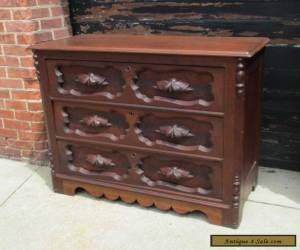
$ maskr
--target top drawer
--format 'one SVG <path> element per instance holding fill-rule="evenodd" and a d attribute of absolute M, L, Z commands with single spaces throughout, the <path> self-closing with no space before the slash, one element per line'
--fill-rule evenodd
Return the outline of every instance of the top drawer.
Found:
<path fill-rule="evenodd" d="M 69 98 L 76 98 L 84 100 L 92 100 L 108 102 L 156 106 L 168 108 L 182 108 L 194 110 L 200 110 L 222 112 L 223 108 L 224 82 L 224 68 L 218 67 L 204 67 L 149 64 L 136 64 L 101 62 L 51 60 L 47 62 L 50 92 L 51 96 L 63 96 Z"/>

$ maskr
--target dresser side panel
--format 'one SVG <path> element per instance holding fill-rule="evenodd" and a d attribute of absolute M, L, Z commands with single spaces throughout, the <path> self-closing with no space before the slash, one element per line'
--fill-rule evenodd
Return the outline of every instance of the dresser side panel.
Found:
<path fill-rule="evenodd" d="M 244 143 L 243 148 L 244 152 L 243 167 L 242 171 L 243 173 L 244 190 L 243 191 L 243 198 L 245 201 L 253 188 L 253 191 L 257 183 L 258 162 L 259 158 L 260 148 L 260 137 L 261 115 L 262 82 L 263 64 L 263 51 L 252 60 L 247 69 L 247 73 L 245 85 L 245 113 L 244 136 Z"/>
<path fill-rule="evenodd" d="M 63 192 L 62 187 L 62 181 L 56 178 L 55 177 L 55 172 L 59 165 L 58 149 L 56 141 L 55 126 L 55 116 L 53 108 L 53 103 L 49 95 L 49 84 L 51 84 L 49 81 L 46 60 L 46 58 L 43 51 L 33 51 L 37 62 L 37 74 L 39 77 L 40 88 L 46 123 L 46 127 L 48 139 L 49 150 L 48 154 L 52 170 L 51 169 L 53 183 L 53 187 L 55 192 Z"/>
<path fill-rule="evenodd" d="M 224 210 L 223 223 L 225 225 L 230 225 L 236 228 L 239 224 L 242 210 L 241 197 L 242 182 L 241 181 L 243 161 L 243 147 L 244 139 L 243 135 L 244 117 L 244 103 L 245 99 L 243 94 L 238 94 L 237 84 L 239 83 L 237 75 L 239 71 L 238 64 L 242 62 L 245 67 L 245 60 L 236 58 L 234 63 L 227 64 L 226 68 L 225 91 L 225 97 L 224 107 L 225 111 L 224 120 L 224 166 L 223 170 L 224 182 L 224 189 L 223 193 L 225 202 L 231 204 L 231 210 Z"/>

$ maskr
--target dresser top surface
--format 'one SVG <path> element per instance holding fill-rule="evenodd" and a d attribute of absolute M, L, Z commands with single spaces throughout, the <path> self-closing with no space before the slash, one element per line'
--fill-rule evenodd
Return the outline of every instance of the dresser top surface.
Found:
<path fill-rule="evenodd" d="M 31 48 L 35 50 L 60 51 L 103 52 L 130 53 L 180 55 L 214 56 L 241 57 L 251 57 L 259 51 L 269 42 L 269 38 L 257 37 L 212 37 L 190 36 L 158 35 L 135 35 L 113 34 L 90 34 L 88 35 L 81 35 L 53 41 L 46 42 L 32 46 Z"/>

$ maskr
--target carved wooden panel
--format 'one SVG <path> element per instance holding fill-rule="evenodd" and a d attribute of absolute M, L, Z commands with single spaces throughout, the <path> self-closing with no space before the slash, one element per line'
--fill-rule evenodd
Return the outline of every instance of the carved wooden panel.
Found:
<path fill-rule="evenodd" d="M 136 95 L 146 102 L 150 102 L 154 100 L 157 100 L 165 102 L 175 103 L 179 105 L 187 106 L 196 105 L 209 106 L 214 98 L 211 85 L 214 79 L 212 75 L 208 72 L 197 73 L 192 71 L 172 71 L 166 72 L 158 71 L 154 71 L 150 69 L 146 69 L 140 72 L 137 72 L 136 87 Z"/>
<path fill-rule="evenodd" d="M 92 138 L 106 138 L 112 141 L 117 141 L 124 138 L 129 128 L 129 125 L 124 115 L 114 109 L 94 109 L 78 106 L 67 105 L 59 104 L 56 108 L 56 112 L 60 118 L 57 121 L 57 128 L 61 133 L 65 133 L 71 135 L 77 135 L 81 137 Z"/>
<path fill-rule="evenodd" d="M 223 157 L 223 118 L 209 117 L 191 114 L 188 117 L 180 113 L 172 112 L 144 111 L 146 110 L 121 107 L 115 107 L 107 105 L 96 105 L 58 102 L 54 105 L 56 120 L 56 131 L 61 136 L 66 136 L 84 138 L 92 141 L 113 143 L 115 142 L 125 145 L 132 145 L 140 147 L 173 151 L 177 151 L 182 153 L 203 154 L 209 156 Z"/>
<path fill-rule="evenodd" d="M 87 100 L 97 100 L 106 102 L 129 103 L 139 105 L 147 105 L 163 107 L 180 108 L 184 108 L 194 110 L 223 111 L 224 68 L 220 67 L 216 67 L 165 65 L 142 64 L 113 62 L 95 62 L 50 60 L 48 63 L 48 69 L 51 85 L 50 84 L 51 95 L 55 96 L 74 97 Z"/>
<path fill-rule="evenodd" d="M 214 146 L 212 137 L 213 129 L 214 129 L 212 123 L 208 121 L 203 121 L 187 117 L 178 116 L 175 115 L 167 117 L 163 117 L 157 114 L 146 114 L 140 116 L 136 126 L 135 131 L 140 141 L 149 146 L 161 145 L 167 148 L 172 148 L 184 151 L 193 151 L 204 152 L 208 153 L 212 150 Z"/>
<path fill-rule="evenodd" d="M 217 162 L 208 161 L 171 155 L 167 153 L 152 153 L 144 149 L 136 151 L 128 149 L 119 148 L 108 146 L 102 146 L 83 143 L 70 143 L 63 141 L 59 142 L 60 156 L 60 167 L 59 172 L 89 177 L 101 181 L 123 181 L 118 185 L 124 185 L 128 187 L 149 190 L 158 193 L 162 192 L 177 195 L 178 193 L 190 197 L 206 196 L 208 197 L 221 198 L 222 183 L 222 171 L 221 164 Z"/>
<path fill-rule="evenodd" d="M 130 164 L 126 155 L 122 153 L 117 150 L 102 148 L 101 150 L 97 148 L 90 146 L 82 146 L 78 145 L 64 144 L 61 151 L 63 162 L 65 162 L 67 170 L 75 174 L 80 174 L 97 178 L 106 179 L 104 178 L 120 181 L 128 178 L 129 172 Z"/>
<path fill-rule="evenodd" d="M 213 167 L 211 163 L 203 162 L 201 160 L 183 159 L 173 158 L 168 156 L 148 155 L 140 159 L 136 172 L 138 175 L 141 182 L 150 187 L 159 188 L 165 188 L 165 189 L 183 192 L 190 194 L 205 195 L 214 195 L 220 192 L 220 187 L 215 186 L 215 182 L 220 176 L 220 169 Z"/>
<path fill-rule="evenodd" d="M 132 88 L 137 98 L 150 105 L 159 105 L 175 107 L 182 107 L 196 109 L 217 109 L 222 110 L 221 105 L 223 101 L 223 97 L 220 91 L 223 87 L 223 81 L 219 78 L 223 71 L 219 68 L 211 68 L 168 66 L 162 65 L 159 67 L 152 65 L 145 66 L 139 65 L 134 67 L 134 74 Z"/>
<path fill-rule="evenodd" d="M 105 100 L 110 100 L 122 95 L 123 89 L 125 85 L 125 81 L 123 78 L 122 71 L 117 67 L 107 64 L 87 63 L 51 61 L 48 65 L 52 84 L 52 92 L 70 96 L 98 98 Z"/>

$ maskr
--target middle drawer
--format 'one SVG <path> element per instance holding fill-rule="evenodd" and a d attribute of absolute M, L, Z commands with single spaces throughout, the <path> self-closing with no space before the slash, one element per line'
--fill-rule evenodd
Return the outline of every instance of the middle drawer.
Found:
<path fill-rule="evenodd" d="M 124 107 L 97 105 L 58 102 L 54 104 L 55 119 L 57 135 L 61 136 L 83 138 L 94 141 L 122 144 L 124 145 L 165 150 L 177 151 L 183 153 L 200 154 L 217 157 L 223 157 L 223 119 L 219 118 L 187 113 L 182 113 L 166 111 L 156 111 L 145 109 L 135 109 Z"/>

